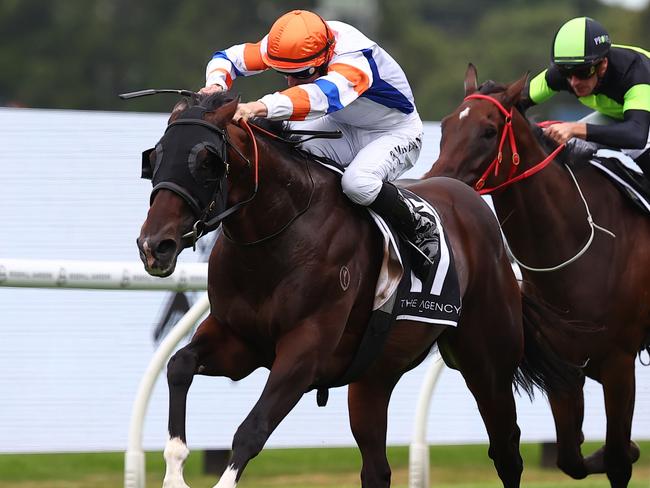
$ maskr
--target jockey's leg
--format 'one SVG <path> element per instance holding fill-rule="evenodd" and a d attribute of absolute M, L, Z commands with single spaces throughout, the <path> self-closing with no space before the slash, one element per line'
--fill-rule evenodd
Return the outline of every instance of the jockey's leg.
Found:
<path fill-rule="evenodd" d="M 421 251 L 413 250 L 412 255 L 414 263 L 413 269 L 420 278 L 426 277 L 429 263 L 438 251 L 438 236 L 436 232 L 435 222 L 423 215 L 406 200 L 402 196 L 395 186 L 387 182 L 395 179 L 415 164 L 421 148 L 420 134 L 416 131 L 406 131 L 381 135 L 370 141 L 361 149 L 345 171 L 342 180 L 343 191 L 353 202 L 369 207 L 384 218 L 401 234 Z"/>
<path fill-rule="evenodd" d="M 318 119 L 306 121 L 293 121 L 289 124 L 292 129 L 322 131 L 334 131 L 338 130 L 342 132 L 343 136 L 338 139 L 311 139 L 301 144 L 301 148 L 314 154 L 326 157 L 346 167 L 353 159 L 359 149 L 354 143 L 351 137 L 350 131 L 348 126 L 339 123 L 327 117 L 323 117 Z"/>

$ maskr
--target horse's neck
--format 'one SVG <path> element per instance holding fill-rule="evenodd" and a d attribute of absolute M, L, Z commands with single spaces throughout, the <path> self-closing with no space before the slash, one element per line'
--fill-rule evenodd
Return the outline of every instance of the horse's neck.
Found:
<path fill-rule="evenodd" d="M 515 253 L 534 259 L 537 255 L 547 263 L 551 254 L 556 252 L 560 256 L 565 256 L 565 250 L 574 249 L 587 233 L 585 210 L 574 183 L 567 171 L 556 163 L 551 163 L 545 168 L 531 176 L 512 185 L 493 196 L 493 202 L 504 232 Z M 521 160 L 518 175 L 542 162 L 548 155 L 536 140 L 529 127 L 517 129 L 517 142 Z"/>
<path fill-rule="evenodd" d="M 270 144 L 262 140 L 258 140 L 259 181 L 257 193 L 251 201 L 226 220 L 226 229 L 236 241 L 247 242 L 259 240 L 277 233 L 296 216 L 313 205 L 313 196 L 316 184 L 314 168 L 308 168 L 306 162 L 292 156 L 282 154 Z M 254 169 L 239 163 L 229 178 L 229 207 L 250 198 L 254 191 Z M 254 165 L 254 154 L 246 154 Z"/>

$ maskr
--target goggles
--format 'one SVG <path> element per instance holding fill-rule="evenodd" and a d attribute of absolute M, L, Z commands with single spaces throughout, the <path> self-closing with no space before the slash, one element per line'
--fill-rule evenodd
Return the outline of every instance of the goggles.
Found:
<path fill-rule="evenodd" d="M 317 68 L 313 67 L 310 67 L 303 70 L 295 72 L 288 72 L 275 69 L 275 71 L 280 74 L 287 77 L 292 77 L 298 79 L 307 79 L 316 74 Z"/>
<path fill-rule="evenodd" d="M 570 66 L 566 66 L 558 65 L 558 69 L 562 76 L 568 79 L 572 77 L 575 77 L 581 80 L 585 80 L 590 78 L 596 74 L 597 69 L 601 62 L 589 65 Z"/>

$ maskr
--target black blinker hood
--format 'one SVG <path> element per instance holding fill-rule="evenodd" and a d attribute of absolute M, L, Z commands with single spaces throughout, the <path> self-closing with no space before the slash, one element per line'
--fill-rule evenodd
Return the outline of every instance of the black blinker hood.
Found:
<path fill-rule="evenodd" d="M 225 131 L 202 119 L 207 109 L 198 105 L 190 108 L 168 126 L 163 136 L 154 148 L 142 152 L 142 178 L 151 179 L 153 187 L 150 199 L 151 204 L 157 191 L 163 188 L 173 191 L 184 199 L 197 217 L 219 213 L 225 208 L 226 190 L 225 178 L 227 161 L 227 148 Z M 197 164 L 197 154 L 204 148 L 215 155 L 223 167 L 219 178 L 209 179 L 201 178 Z M 153 161 L 152 153 L 156 153 Z"/>

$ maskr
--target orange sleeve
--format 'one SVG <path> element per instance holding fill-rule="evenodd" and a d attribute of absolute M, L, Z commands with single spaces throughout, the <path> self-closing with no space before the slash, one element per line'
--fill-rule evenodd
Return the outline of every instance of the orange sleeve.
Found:
<path fill-rule="evenodd" d="M 225 77 L 226 85 L 229 90 L 232 84 L 232 78 L 228 70 L 227 70 L 223 68 L 216 68 L 209 73 L 208 72 L 208 76 L 212 73 L 216 72 L 220 72 L 224 73 Z"/>
<path fill-rule="evenodd" d="M 328 72 L 333 71 L 345 77 L 353 86 L 358 95 L 360 95 L 368 89 L 369 83 L 368 75 L 360 69 L 348 64 L 340 63 L 334 63 L 328 66 Z"/>
<path fill-rule="evenodd" d="M 303 89 L 298 86 L 294 86 L 280 93 L 287 96 L 291 101 L 293 108 L 292 114 L 289 118 L 289 120 L 304 120 L 309 113 L 311 108 L 311 105 L 308 93 Z"/>
<path fill-rule="evenodd" d="M 256 71 L 268 69 L 262 59 L 260 48 L 261 42 L 260 41 L 256 43 L 246 43 L 244 46 L 244 63 L 247 71 Z"/>

